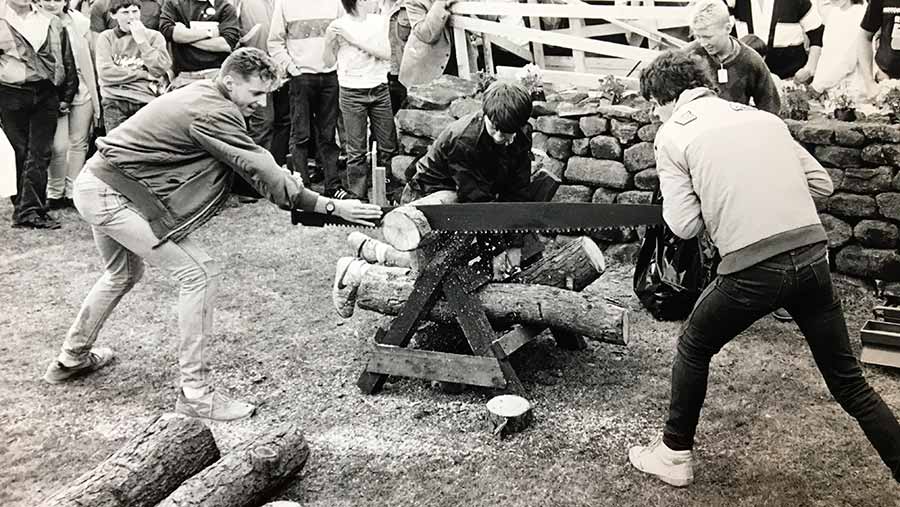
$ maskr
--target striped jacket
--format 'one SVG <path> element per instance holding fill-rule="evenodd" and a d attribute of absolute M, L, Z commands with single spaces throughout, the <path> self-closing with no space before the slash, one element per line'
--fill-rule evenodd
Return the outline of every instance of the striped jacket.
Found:
<path fill-rule="evenodd" d="M 803 45 L 805 40 L 805 34 L 810 34 L 810 45 L 821 47 L 822 31 L 823 24 L 817 8 L 808 0 L 772 0 L 771 16 L 765 16 L 760 7 L 760 2 L 753 0 L 728 0 L 728 4 L 735 19 L 735 29 L 739 38 L 749 34 L 754 34 L 761 38 L 771 48 L 779 48 Z"/>

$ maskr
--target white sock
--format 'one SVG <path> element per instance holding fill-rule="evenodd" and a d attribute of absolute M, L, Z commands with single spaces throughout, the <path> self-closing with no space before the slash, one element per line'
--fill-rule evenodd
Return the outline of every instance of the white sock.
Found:
<path fill-rule="evenodd" d="M 208 388 L 205 387 L 201 388 L 193 388 L 185 386 L 182 389 L 186 398 L 191 399 L 196 399 L 201 397 L 207 394 Z"/>

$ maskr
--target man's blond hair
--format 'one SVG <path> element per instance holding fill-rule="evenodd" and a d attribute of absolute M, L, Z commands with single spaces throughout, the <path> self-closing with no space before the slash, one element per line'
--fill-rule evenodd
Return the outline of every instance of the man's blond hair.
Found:
<path fill-rule="evenodd" d="M 723 0 L 695 0 L 690 5 L 690 12 L 688 19 L 691 27 L 701 26 L 717 23 L 729 24 L 729 30 L 731 27 L 731 17 L 727 6 Z"/>

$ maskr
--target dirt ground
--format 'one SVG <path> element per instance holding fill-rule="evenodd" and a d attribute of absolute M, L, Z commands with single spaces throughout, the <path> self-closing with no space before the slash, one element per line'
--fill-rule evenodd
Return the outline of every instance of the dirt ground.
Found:
<path fill-rule="evenodd" d="M 355 386 L 379 316 L 363 311 L 343 322 L 331 310 L 330 287 L 335 259 L 351 253 L 345 241 L 347 230 L 291 227 L 287 214 L 263 202 L 228 209 L 195 236 L 225 267 L 210 354 L 218 387 L 260 405 L 257 416 L 241 422 L 210 424 L 222 452 L 286 420 L 303 425 L 312 454 L 301 476 L 271 498 L 294 500 L 308 506 L 763 506 L 900 506 L 900 490 L 853 420 L 830 397 L 796 326 L 764 318 L 713 359 L 708 399 L 698 432 L 694 485 L 676 490 L 633 471 L 626 458 L 628 446 L 647 442 L 661 427 L 668 403 L 670 369 L 679 323 L 658 323 L 635 305 L 627 266 L 614 266 L 590 288 L 633 306 L 631 341 L 625 348 L 592 342 L 585 351 L 562 351 L 547 338 L 526 346 L 512 357 L 536 409 L 533 427 L 503 442 L 491 438 L 483 420 L 484 404 L 493 393 L 474 388 L 452 396 L 418 380 L 400 380 L 376 396 L 362 395 Z M 3 507 L 30 507 L 106 458 L 156 416 L 173 408 L 176 395 L 176 284 L 153 267 L 111 317 L 97 342 L 117 350 L 116 363 L 91 377 L 56 387 L 39 380 L 101 267 L 87 227 L 73 211 L 65 211 L 62 231 L 24 231 L 0 226 L 0 502 Z M 870 289 L 840 278 L 853 343 L 876 300 Z M 892 408 L 900 414 L 900 376 L 896 371 L 866 366 L 867 377 Z M 0 216 L 9 217 L 12 209 L 4 199 Z"/>

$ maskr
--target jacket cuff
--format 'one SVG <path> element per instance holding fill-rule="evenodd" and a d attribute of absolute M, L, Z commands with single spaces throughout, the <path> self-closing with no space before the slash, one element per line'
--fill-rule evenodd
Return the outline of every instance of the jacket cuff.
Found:
<path fill-rule="evenodd" d="M 298 198 L 296 207 L 304 211 L 315 211 L 315 206 L 318 200 L 319 194 L 313 191 L 304 188 L 301 191 Z"/>

